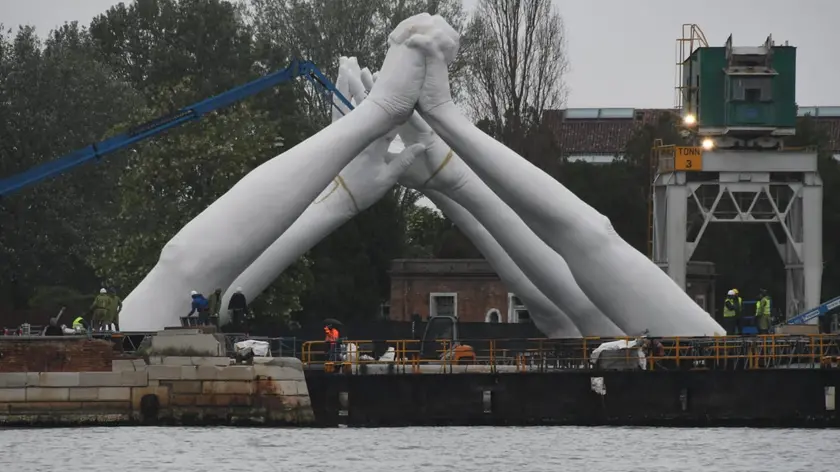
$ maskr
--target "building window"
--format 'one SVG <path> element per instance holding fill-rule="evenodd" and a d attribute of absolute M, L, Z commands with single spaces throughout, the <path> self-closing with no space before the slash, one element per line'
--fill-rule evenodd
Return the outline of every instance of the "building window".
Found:
<path fill-rule="evenodd" d="M 752 103 L 772 100 L 772 89 L 773 81 L 772 77 L 744 77 L 733 79 L 733 92 L 732 99 Z"/>
<path fill-rule="evenodd" d="M 524 303 L 513 293 L 508 293 L 508 323 L 531 323 L 530 313 Z"/>
<path fill-rule="evenodd" d="M 487 323 L 500 323 L 501 321 L 501 315 L 498 309 L 493 308 L 488 311 L 486 315 L 485 320 Z"/>
<path fill-rule="evenodd" d="M 457 293 L 430 293 L 430 316 L 449 316 L 457 318 L 458 314 L 457 309 Z"/>

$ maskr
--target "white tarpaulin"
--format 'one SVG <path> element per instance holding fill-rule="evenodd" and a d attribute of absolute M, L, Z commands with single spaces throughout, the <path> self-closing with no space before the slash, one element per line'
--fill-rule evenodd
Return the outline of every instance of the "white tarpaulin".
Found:
<path fill-rule="evenodd" d="M 252 351 L 255 357 L 271 357 L 271 353 L 269 343 L 265 341 L 249 340 L 244 340 L 246 341 L 237 342 L 234 346 L 237 353 L 245 352 L 249 349 Z"/>

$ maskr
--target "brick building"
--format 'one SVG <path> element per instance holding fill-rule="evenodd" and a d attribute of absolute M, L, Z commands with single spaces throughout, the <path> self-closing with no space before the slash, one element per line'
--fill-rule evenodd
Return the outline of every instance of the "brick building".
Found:
<path fill-rule="evenodd" d="M 486 261 L 481 259 L 448 260 L 440 259 L 407 259 L 392 261 L 389 319 L 407 321 L 416 313 L 426 320 L 431 315 L 453 315 L 465 322 L 528 322 L 530 318 L 526 308 L 514 294 L 510 293 Z M 546 112 L 545 118 L 553 129 L 562 154 L 558 158 L 595 163 L 607 163 L 623 155 L 627 143 L 636 131 L 645 125 L 655 123 L 675 109 L 593 108 L 552 110 Z M 688 266 L 686 291 L 706 311 L 714 314 L 717 295 L 714 288 L 715 270 L 712 263 L 691 261 Z M 800 107 L 799 116 L 812 116 L 819 127 L 829 135 L 829 148 L 836 152 L 840 162 L 840 107 Z"/>
<path fill-rule="evenodd" d="M 527 310 L 515 295 L 509 292 L 487 261 L 482 259 L 401 259 L 392 261 L 391 276 L 390 320 L 409 321 L 414 314 L 420 315 L 424 320 L 433 315 L 452 315 L 464 322 L 529 322 L 530 318 Z"/>
<path fill-rule="evenodd" d="M 570 161 L 582 161 L 594 163 L 606 163 L 623 154 L 627 143 L 636 131 L 646 124 L 654 124 L 667 115 L 675 113 L 674 109 L 593 108 L 570 108 L 545 111 L 545 119 L 554 131 L 557 143 L 564 157 Z M 815 120 L 816 126 L 828 135 L 830 149 L 840 154 L 840 107 L 800 107 L 798 111 L 799 117 L 810 116 Z"/>

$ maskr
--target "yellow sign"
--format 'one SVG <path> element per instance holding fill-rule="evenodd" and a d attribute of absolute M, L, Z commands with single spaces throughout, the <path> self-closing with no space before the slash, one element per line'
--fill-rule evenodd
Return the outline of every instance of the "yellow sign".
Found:
<path fill-rule="evenodd" d="M 675 158 L 674 167 L 676 171 L 702 171 L 703 153 L 703 147 L 675 147 Z"/>

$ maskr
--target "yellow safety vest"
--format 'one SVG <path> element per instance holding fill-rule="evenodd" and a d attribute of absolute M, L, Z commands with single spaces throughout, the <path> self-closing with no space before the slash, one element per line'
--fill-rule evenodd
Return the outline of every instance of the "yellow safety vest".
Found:
<path fill-rule="evenodd" d="M 83 322 L 83 317 L 77 317 L 73 322 L 72 327 L 73 329 L 82 328 L 84 327 Z"/>
<path fill-rule="evenodd" d="M 731 309 L 726 306 L 726 301 L 732 301 L 735 306 L 737 307 L 738 300 L 734 298 L 727 298 L 724 303 L 723 314 L 723 318 L 729 318 L 737 316 L 737 308 L 733 308 Z"/>
<path fill-rule="evenodd" d="M 764 316 L 769 317 L 771 313 L 770 299 L 768 296 L 764 296 L 756 305 L 756 316 Z"/>

